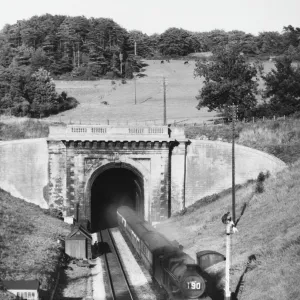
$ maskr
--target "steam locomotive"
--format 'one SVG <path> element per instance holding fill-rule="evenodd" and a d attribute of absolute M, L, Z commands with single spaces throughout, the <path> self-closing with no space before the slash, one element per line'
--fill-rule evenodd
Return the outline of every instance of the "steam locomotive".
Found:
<path fill-rule="evenodd" d="M 117 211 L 117 215 L 119 227 L 127 236 L 139 256 L 157 282 L 167 291 L 171 299 L 186 300 L 194 299 L 203 300 L 212 300 L 211 296 L 212 286 L 212 280 L 208 274 L 203 271 L 199 265 L 195 263 L 193 259 L 188 254 L 184 253 L 179 245 L 166 239 L 163 235 L 159 233 L 148 223 L 140 219 L 132 209 L 125 206 L 120 206 Z"/>

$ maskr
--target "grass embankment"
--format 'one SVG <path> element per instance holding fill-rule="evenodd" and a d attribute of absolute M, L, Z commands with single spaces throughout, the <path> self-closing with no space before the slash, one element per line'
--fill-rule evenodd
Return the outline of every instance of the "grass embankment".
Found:
<path fill-rule="evenodd" d="M 290 118 L 291 119 L 273 121 L 273 120 L 260 121 L 255 123 L 245 123 L 239 122 L 236 126 L 236 143 L 272 154 L 287 163 L 292 163 L 296 161 L 300 158 L 300 119 L 296 119 Z M 232 138 L 232 129 L 231 125 L 212 125 L 210 126 L 188 127 L 187 126 L 185 131 L 187 137 L 192 139 L 198 137 L 205 136 L 210 140 L 215 140 L 222 139 L 220 140 L 231 142 Z"/>
<path fill-rule="evenodd" d="M 264 193 L 255 193 L 256 184 L 249 182 L 236 190 L 236 212 L 239 232 L 232 236 L 232 247 L 231 290 L 236 292 L 239 300 L 282 299 L 300 299 L 300 290 L 298 282 L 300 281 L 300 204 L 299 200 L 300 190 L 300 120 L 294 119 L 260 122 L 253 124 L 237 124 L 237 143 L 270 153 L 289 163 L 289 167 L 275 176 L 275 174 L 264 181 Z M 175 239 L 182 243 L 186 252 L 193 256 L 199 251 L 208 249 L 218 251 L 225 254 L 225 227 L 220 220 L 226 211 L 231 211 L 231 189 L 218 194 L 201 199 L 193 205 L 188 208 L 184 215 L 178 215 L 159 225 L 158 229 L 171 239 Z M 204 135 L 211 140 L 221 139 L 231 142 L 231 125 L 185 128 L 188 138 L 193 138 Z M 224 279 L 224 262 L 211 270 Z"/>
<path fill-rule="evenodd" d="M 53 286 L 55 278 L 54 274 L 57 271 L 58 261 L 62 253 L 57 242 L 57 238 L 65 236 L 70 232 L 70 227 L 62 221 L 44 213 L 46 211 L 35 205 L 14 197 L 8 193 L 0 189 L 0 254 L 1 258 L 0 269 L 0 280 L 38 279 L 40 281 L 42 290 L 50 291 Z M 0 289 L 0 299 L 5 299 L 5 297 Z"/>
<path fill-rule="evenodd" d="M 300 204 L 299 200 L 300 190 L 300 159 L 275 177 L 271 176 L 264 184 L 265 191 L 260 194 L 254 193 L 255 185 L 250 183 L 239 189 L 236 194 L 236 208 L 239 232 L 232 236 L 232 272 L 231 290 L 235 291 L 238 287 L 238 299 L 252 300 L 269 299 L 300 299 L 300 289 L 299 285 L 300 277 Z M 193 256 L 199 251 L 208 249 L 218 251 L 225 254 L 225 227 L 221 221 L 221 217 L 230 209 L 231 201 L 231 194 L 226 192 L 219 197 L 209 197 L 204 201 L 200 201 L 189 208 L 183 216 L 176 216 L 159 225 L 158 229 L 172 239 L 176 239 L 182 243 L 186 252 Z M 238 283 L 246 268 L 249 256 L 255 257 L 248 269 L 239 287 Z"/>
<path fill-rule="evenodd" d="M 1 116 L 0 121 L 0 140 L 10 140 L 23 139 L 38 138 L 47 137 L 49 133 L 49 126 L 48 122 L 36 119 L 32 119 L 24 117 L 25 118 L 9 117 Z"/>

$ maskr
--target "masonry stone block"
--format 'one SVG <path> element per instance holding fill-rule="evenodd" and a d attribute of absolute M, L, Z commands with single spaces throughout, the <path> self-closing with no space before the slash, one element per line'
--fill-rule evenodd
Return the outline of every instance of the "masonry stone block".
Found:
<path fill-rule="evenodd" d="M 60 141 L 48 141 L 48 145 L 49 165 L 48 169 L 49 179 L 49 193 L 50 197 L 49 202 L 49 207 L 56 208 L 60 209 L 64 214 L 68 207 L 67 197 L 66 190 L 67 192 L 66 171 L 67 162 L 66 159 L 66 148 L 64 144 Z"/>
<path fill-rule="evenodd" d="M 185 207 L 185 175 L 186 153 L 186 142 L 178 142 L 172 150 L 171 161 L 171 213 L 183 210 Z"/>

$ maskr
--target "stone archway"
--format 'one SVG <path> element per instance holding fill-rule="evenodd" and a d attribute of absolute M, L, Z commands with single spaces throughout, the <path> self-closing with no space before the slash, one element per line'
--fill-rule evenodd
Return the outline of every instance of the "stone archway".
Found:
<path fill-rule="evenodd" d="M 91 225 L 93 220 L 92 219 L 92 190 L 95 184 L 99 179 L 107 174 L 114 173 L 116 174 L 125 173 L 121 170 L 128 170 L 127 174 L 133 173 L 132 180 L 132 184 L 137 187 L 135 188 L 136 195 L 134 208 L 140 216 L 147 220 L 151 219 L 150 218 L 150 212 L 149 205 L 150 207 L 149 194 L 149 186 L 150 182 L 149 177 L 149 171 L 141 165 L 133 160 L 129 162 L 128 159 L 125 161 L 103 161 L 101 165 L 95 168 L 89 172 L 86 183 L 84 191 L 84 210 L 85 218 Z"/>

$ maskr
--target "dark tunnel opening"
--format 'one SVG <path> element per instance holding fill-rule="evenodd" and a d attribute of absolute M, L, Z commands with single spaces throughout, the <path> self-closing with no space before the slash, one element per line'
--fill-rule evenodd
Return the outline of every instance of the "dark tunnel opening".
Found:
<path fill-rule="evenodd" d="M 125 205 L 130 207 L 137 211 L 138 214 L 143 217 L 144 206 L 142 178 L 130 170 L 123 168 L 112 168 L 105 171 L 98 176 L 93 183 L 91 190 L 91 226 L 93 232 L 107 228 L 117 227 L 117 216 L 116 211 L 119 206 Z"/>

